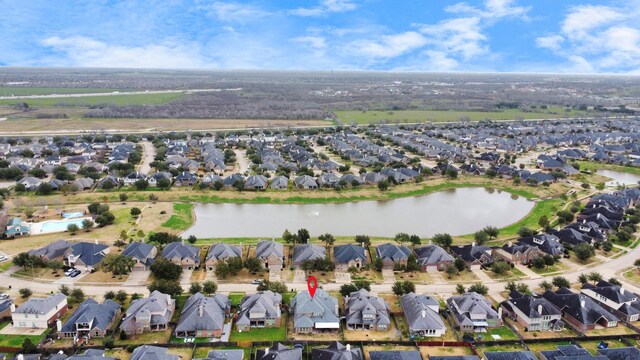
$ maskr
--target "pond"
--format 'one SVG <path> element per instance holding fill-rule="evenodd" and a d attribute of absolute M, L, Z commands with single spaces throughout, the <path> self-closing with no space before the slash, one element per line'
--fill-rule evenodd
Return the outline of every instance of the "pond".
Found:
<path fill-rule="evenodd" d="M 608 186 L 627 185 L 637 185 L 640 180 L 640 175 L 633 174 L 624 172 L 609 170 L 597 170 L 597 174 L 613 179 L 610 181 L 604 184 Z"/>
<path fill-rule="evenodd" d="M 351 236 L 361 234 L 373 236 L 393 237 L 397 233 L 402 232 L 427 237 L 444 232 L 454 235 L 459 235 L 472 233 L 488 225 L 502 227 L 516 222 L 527 215 L 534 206 L 534 202 L 509 193 L 491 189 L 479 188 L 462 188 L 443 191 L 427 195 L 383 201 L 366 201 L 346 203 L 305 204 L 197 204 L 194 208 L 196 219 L 194 225 L 182 234 L 183 238 L 193 235 L 199 238 L 280 237 L 286 228 L 293 232 L 300 228 L 307 228 L 313 237 L 327 232 L 337 236 Z"/>

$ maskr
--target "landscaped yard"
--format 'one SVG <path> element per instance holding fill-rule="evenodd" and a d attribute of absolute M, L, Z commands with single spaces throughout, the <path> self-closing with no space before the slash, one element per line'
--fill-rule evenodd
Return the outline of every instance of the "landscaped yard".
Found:
<path fill-rule="evenodd" d="M 469 347 L 461 346 L 432 347 L 424 347 L 420 346 L 419 350 L 422 355 L 424 359 L 429 359 L 430 356 L 456 356 L 473 355 L 472 351 Z"/>
<path fill-rule="evenodd" d="M 163 344 L 168 342 L 171 336 L 171 330 L 164 331 L 158 331 L 148 332 L 141 334 L 128 337 L 126 340 L 117 340 L 118 344 L 126 345 L 133 344 Z"/>
<path fill-rule="evenodd" d="M 635 332 L 621 323 L 618 323 L 618 326 L 610 328 L 602 328 L 589 331 L 585 335 L 588 337 L 600 336 L 605 335 L 618 335 L 635 334 Z"/>
<path fill-rule="evenodd" d="M 32 277 L 38 279 L 42 279 L 51 280 L 58 279 L 64 276 L 64 270 L 52 270 L 48 268 L 29 268 L 27 269 L 21 269 L 16 271 L 13 275 L 19 277 Z"/>
<path fill-rule="evenodd" d="M 230 340 L 231 342 L 242 341 L 277 341 L 286 340 L 286 331 L 285 324 L 287 320 L 287 316 L 283 313 L 281 326 L 276 328 L 264 328 L 252 329 L 249 331 L 240 332 L 234 325 L 231 333 Z"/>
<path fill-rule="evenodd" d="M 529 332 L 525 331 L 523 327 L 518 323 L 507 318 L 505 318 L 518 332 L 523 338 L 528 339 L 542 339 L 555 338 L 557 339 L 569 337 L 574 337 L 578 335 L 575 333 L 568 327 L 559 332 L 553 331 L 533 331 Z"/>
<path fill-rule="evenodd" d="M 38 344 L 45 337 L 47 332 L 46 331 L 41 334 L 32 336 L 33 335 L 0 335 L 0 346 L 11 347 L 21 347 L 25 339 L 30 339 L 33 344 Z M 9 322 L 5 322 L 0 325 L 0 330 L 9 325 Z"/>
<path fill-rule="evenodd" d="M 94 271 L 96 272 L 90 273 L 76 282 L 79 283 L 121 283 L 126 281 L 129 275 L 114 275 L 110 272 L 98 271 Z"/>
<path fill-rule="evenodd" d="M 490 278 L 499 280 L 512 279 L 517 279 L 522 278 L 527 276 L 518 269 L 514 267 L 505 273 L 501 274 L 498 274 L 494 272 L 490 269 L 486 270 L 485 272 Z"/>
<path fill-rule="evenodd" d="M 541 269 L 537 268 L 533 266 L 529 268 L 534 272 L 538 274 L 549 274 L 564 271 L 569 269 L 569 267 L 561 262 L 560 261 L 556 261 L 554 265 L 548 266 L 545 267 Z"/>
<path fill-rule="evenodd" d="M 600 340 L 596 340 L 594 341 L 578 341 L 578 345 L 588 350 L 591 354 L 596 355 L 597 353 L 598 345 L 599 345 L 601 341 Z M 614 341 L 608 340 L 610 341 L 604 341 L 607 343 L 609 348 L 617 348 L 626 347 L 627 345 L 622 342 L 613 340 Z"/>
<path fill-rule="evenodd" d="M 623 273 L 623 275 L 626 280 L 634 284 L 639 285 L 640 285 L 640 272 L 637 268 L 633 268 Z"/>
<path fill-rule="evenodd" d="M 229 298 L 232 304 L 232 306 L 238 306 L 246 294 L 247 293 L 241 292 L 232 292 L 230 293 L 229 294 Z"/>
<path fill-rule="evenodd" d="M 474 273 L 466 269 L 456 274 L 458 275 L 453 275 L 451 276 L 445 272 L 441 273 L 444 279 L 450 282 L 460 282 L 466 284 L 472 282 L 476 282 L 478 279 Z"/>
<path fill-rule="evenodd" d="M 193 203 L 173 203 L 173 209 L 174 213 L 162 226 L 173 230 L 180 231 L 188 229 L 192 225 L 193 221 L 192 211 L 193 209 Z"/>

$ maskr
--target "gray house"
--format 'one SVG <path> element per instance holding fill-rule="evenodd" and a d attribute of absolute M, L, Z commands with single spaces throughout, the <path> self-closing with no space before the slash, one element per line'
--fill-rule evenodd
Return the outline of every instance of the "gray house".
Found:
<path fill-rule="evenodd" d="M 200 264 L 200 248 L 189 245 L 184 244 L 180 242 L 172 242 L 166 246 L 162 252 L 162 257 L 168 260 L 177 265 L 179 265 L 186 269 L 191 270 L 198 267 Z"/>
<path fill-rule="evenodd" d="M 492 307 L 490 302 L 483 296 L 475 292 L 469 292 L 462 295 L 454 296 L 447 299 L 447 305 L 458 328 L 464 332 L 485 332 L 491 328 L 502 327 L 502 310 L 495 311 Z"/>
<path fill-rule="evenodd" d="M 105 300 L 103 304 L 99 304 L 96 300 L 90 298 L 81 303 L 72 315 L 62 326 L 58 333 L 59 337 L 79 339 L 83 338 L 88 339 L 106 336 L 118 318 L 120 314 L 121 309 L 120 305 L 111 300 Z"/>
<path fill-rule="evenodd" d="M 318 259 L 322 259 L 326 258 L 326 251 L 324 247 L 318 245 L 312 244 L 304 244 L 300 245 L 296 245 L 293 250 L 293 266 L 297 268 L 301 267 L 304 262 Z"/>
<path fill-rule="evenodd" d="M 302 360 L 302 348 L 296 347 L 292 348 L 288 348 L 280 343 L 278 343 L 270 348 L 260 349 L 256 351 L 256 360 Z"/>
<path fill-rule="evenodd" d="M 284 266 L 285 261 L 283 244 L 272 240 L 270 241 L 258 241 L 256 248 L 255 257 L 263 261 L 265 268 L 272 270 L 281 270 Z"/>
<path fill-rule="evenodd" d="M 450 266 L 452 266 L 455 260 L 451 255 L 438 245 L 433 245 L 433 244 L 414 249 L 417 260 L 423 271 L 444 271 Z"/>
<path fill-rule="evenodd" d="M 268 187 L 268 182 L 267 178 L 263 175 L 252 175 L 254 176 L 249 176 L 246 181 L 245 184 L 244 188 L 248 190 L 264 190 Z"/>
<path fill-rule="evenodd" d="M 313 298 L 310 295 L 308 291 L 299 292 L 291 301 L 290 308 L 294 315 L 294 329 L 295 333 L 311 333 L 315 331 L 335 331 L 339 329 L 340 323 L 338 309 L 338 300 L 330 295 L 322 289 L 318 288 Z"/>
<path fill-rule="evenodd" d="M 287 177 L 283 176 L 277 176 L 272 179 L 270 187 L 272 189 L 286 190 L 288 187 L 289 180 Z"/>
<path fill-rule="evenodd" d="M 225 319 L 230 314 L 231 302 L 227 296 L 220 294 L 216 294 L 211 297 L 206 297 L 201 293 L 196 293 L 187 299 L 175 329 L 175 335 L 178 337 L 210 337 L 219 338 L 222 336 Z"/>
<path fill-rule="evenodd" d="M 142 334 L 147 331 L 160 331 L 167 330 L 173 314 L 175 310 L 175 300 L 169 296 L 158 291 L 153 291 L 148 298 L 143 298 L 132 301 L 119 328 L 128 335 Z"/>
<path fill-rule="evenodd" d="M 530 351 L 517 351 L 515 352 L 485 352 L 484 354 L 487 360 L 537 360 L 537 357 Z"/>
<path fill-rule="evenodd" d="M 348 343 L 346 346 L 337 341 L 332 343 L 326 348 L 316 348 L 312 349 L 312 359 L 317 360 L 364 360 L 364 356 L 361 349 L 358 347 L 351 347 Z"/>
<path fill-rule="evenodd" d="M 29 250 L 28 254 L 36 256 L 48 261 L 51 260 L 62 259 L 66 251 L 72 246 L 71 242 L 64 240 L 59 240 L 48 244 L 40 248 L 36 249 Z"/>
<path fill-rule="evenodd" d="M 384 299 L 372 295 L 364 289 L 360 289 L 359 291 L 353 292 L 349 295 L 345 297 L 345 311 L 346 325 L 348 330 L 365 330 L 388 331 L 390 324 L 390 309 L 388 304 Z"/>
<path fill-rule="evenodd" d="M 132 270 L 135 271 L 141 271 L 148 270 L 153 262 L 157 254 L 157 248 L 150 244 L 139 242 L 131 242 L 125 249 L 122 254 L 124 256 L 129 257 L 137 261 Z"/>
<path fill-rule="evenodd" d="M 281 311 L 282 295 L 271 291 L 262 291 L 255 294 L 245 296 L 240 303 L 235 323 L 238 331 L 248 331 L 252 328 L 277 327 L 281 326 Z"/>
<path fill-rule="evenodd" d="M 224 261 L 236 257 L 242 257 L 242 250 L 240 246 L 236 245 L 230 245 L 226 243 L 217 243 L 212 245 L 211 245 L 206 256 L 205 260 L 205 264 L 206 268 L 210 271 L 214 270 L 215 266 L 219 261 Z"/>
<path fill-rule="evenodd" d="M 387 243 L 381 245 L 376 248 L 376 253 L 378 258 L 382 260 L 384 269 L 392 269 L 397 265 L 406 265 L 409 255 L 411 254 L 411 250 L 407 247 L 403 245 L 399 245 L 391 243 Z"/>
<path fill-rule="evenodd" d="M 346 244 L 344 245 L 338 245 L 333 248 L 334 257 L 334 261 L 336 269 L 345 271 L 352 267 L 354 267 L 358 269 L 365 265 L 367 257 L 365 249 L 361 246 L 353 244 Z"/>
<path fill-rule="evenodd" d="M 222 349 L 220 350 L 210 350 L 208 353 L 206 358 L 202 359 L 194 359 L 197 360 L 244 360 L 244 350 L 240 349 Z"/>
<path fill-rule="evenodd" d="M 500 307 L 503 311 L 504 315 L 519 323 L 526 331 L 561 331 L 564 327 L 564 323 L 561 319 L 563 314 L 555 305 L 548 300 L 542 297 L 535 297 L 531 295 L 523 295 L 517 292 L 512 292 L 510 295 L 511 298 L 501 303 Z"/>
<path fill-rule="evenodd" d="M 419 336 L 438 337 L 444 335 L 446 331 L 446 327 L 439 315 L 439 302 L 432 297 L 424 295 L 418 295 L 411 292 L 401 297 L 400 301 L 407 323 L 409 330 L 411 336 Z"/>
<path fill-rule="evenodd" d="M 179 356 L 167 353 L 168 348 L 148 345 L 143 345 L 134 349 L 130 357 L 130 360 L 179 360 Z"/>
<path fill-rule="evenodd" d="M 370 351 L 369 356 L 370 360 L 422 360 L 422 357 L 419 351 L 415 350 L 392 350 L 388 351 Z"/>
<path fill-rule="evenodd" d="M 113 357 L 105 356 L 105 350 L 97 349 L 88 349 L 81 353 L 77 353 L 67 358 L 65 355 L 66 360 L 116 360 Z M 61 354 L 55 354 L 50 356 L 48 360 L 52 360 L 51 358 L 55 357 L 57 359 L 61 359 Z"/>
<path fill-rule="evenodd" d="M 294 184 L 297 189 L 303 189 L 307 190 L 312 189 L 317 189 L 318 185 L 315 180 L 311 176 L 307 175 L 301 175 L 303 176 L 299 176 L 294 179 Z"/>
<path fill-rule="evenodd" d="M 64 253 L 64 258 L 63 260 L 65 265 L 83 270 L 89 271 L 95 268 L 109 252 L 109 246 L 95 243 L 85 242 L 81 242 L 73 245 Z"/>

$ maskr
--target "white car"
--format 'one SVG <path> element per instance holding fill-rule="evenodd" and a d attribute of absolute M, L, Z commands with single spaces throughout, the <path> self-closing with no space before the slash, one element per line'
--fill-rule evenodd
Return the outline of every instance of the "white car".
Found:
<path fill-rule="evenodd" d="M 0 255 L 0 262 L 3 261 L 4 261 L 8 260 L 7 256 L 3 255 Z"/>
<path fill-rule="evenodd" d="M 75 269 L 73 268 L 72 268 L 68 269 L 68 270 L 64 272 L 64 276 L 70 276 L 73 271 L 74 273 Z"/>

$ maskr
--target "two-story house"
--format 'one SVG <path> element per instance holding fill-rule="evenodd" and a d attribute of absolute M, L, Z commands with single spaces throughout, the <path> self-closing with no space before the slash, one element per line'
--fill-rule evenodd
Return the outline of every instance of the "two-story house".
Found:
<path fill-rule="evenodd" d="M 502 327 L 502 310 L 498 309 L 498 311 L 494 310 L 490 302 L 483 296 L 475 292 L 469 292 L 461 295 L 450 297 L 446 302 L 458 329 L 464 332 L 486 332 L 488 329 Z"/>
<path fill-rule="evenodd" d="M 225 261 L 231 258 L 242 257 L 242 250 L 241 246 L 237 245 L 232 245 L 225 243 L 217 243 L 212 245 L 211 245 L 206 256 L 205 261 L 205 266 L 208 271 L 213 271 L 218 261 Z"/>
<path fill-rule="evenodd" d="M 334 261 L 336 270 L 340 270 L 345 271 L 350 268 L 354 268 L 359 269 L 366 264 L 367 256 L 365 248 L 361 246 L 353 244 L 346 244 L 344 245 L 338 245 L 333 248 Z"/>
<path fill-rule="evenodd" d="M 82 339 L 87 340 L 93 338 L 106 336 L 117 321 L 121 311 L 120 305 L 111 300 L 106 300 L 101 305 L 95 300 L 90 298 L 86 300 L 78 306 L 76 310 L 66 322 L 62 326 L 58 328 L 58 336 L 66 338 L 74 338 L 76 342 Z"/>
<path fill-rule="evenodd" d="M 446 327 L 442 319 L 439 315 L 439 304 L 438 300 L 430 296 L 424 295 L 419 295 L 411 292 L 401 297 L 400 302 L 406 319 L 409 332 L 411 336 L 439 337 L 446 333 Z"/>
<path fill-rule="evenodd" d="M 503 314 L 515 321 L 522 326 L 525 331 L 561 331 L 564 327 L 564 323 L 561 319 L 563 314 L 553 303 L 542 297 L 537 297 L 530 295 L 523 295 L 514 290 L 510 295 L 510 299 L 501 303 L 500 308 L 503 309 Z"/>
<path fill-rule="evenodd" d="M 274 240 L 268 241 L 258 241 L 256 248 L 255 257 L 259 259 L 263 262 L 266 269 L 273 270 L 280 270 L 284 268 L 285 259 L 284 254 L 284 248 L 282 243 L 275 242 Z"/>
<path fill-rule="evenodd" d="M 345 297 L 345 317 L 346 325 L 348 330 L 364 330 L 385 331 L 389 329 L 391 323 L 390 318 L 390 309 L 388 303 L 383 299 L 379 297 L 371 295 L 366 289 L 361 289 Z"/>
<path fill-rule="evenodd" d="M 134 271 L 140 271 L 149 270 L 157 254 L 157 248 L 153 245 L 141 242 L 131 242 L 125 249 L 121 255 L 131 258 L 135 260 L 135 264 L 132 269 Z"/>
<path fill-rule="evenodd" d="M 594 285 L 587 283 L 581 288 L 581 293 L 586 295 L 593 299 L 615 315 L 629 322 L 638 321 L 640 316 L 640 302 L 637 295 L 627 290 L 622 286 L 612 284 L 606 281 L 601 281 Z"/>
<path fill-rule="evenodd" d="M 196 268 L 200 265 L 200 249 L 201 248 L 185 244 L 182 242 L 172 242 L 165 247 L 162 252 L 162 257 L 177 265 L 180 265 L 183 269 L 192 270 Z"/>
<path fill-rule="evenodd" d="M 11 315 L 14 327 L 25 328 L 47 328 L 53 324 L 68 311 L 67 300 L 65 295 L 61 293 L 56 293 L 43 298 L 32 297 L 17 308 L 11 303 L 12 310 Z"/>
<path fill-rule="evenodd" d="M 210 297 L 206 297 L 201 293 L 196 293 L 188 298 L 186 301 L 175 329 L 175 337 L 207 337 L 220 338 L 222 334 L 226 317 L 230 314 L 231 306 L 231 302 L 228 297 L 222 294 L 216 294 Z"/>
<path fill-rule="evenodd" d="M 242 300 L 238 308 L 238 313 L 235 322 L 236 326 L 239 331 L 249 331 L 253 328 L 260 328 L 279 327 L 281 324 L 281 319 L 282 315 L 281 311 L 282 295 L 268 290 L 245 296 Z"/>
<path fill-rule="evenodd" d="M 167 330 L 173 314 L 175 310 L 175 300 L 168 295 L 157 291 L 153 291 L 148 298 L 143 298 L 134 300 L 126 312 L 125 316 L 120 325 L 120 329 L 128 335 L 142 334 L 147 331 L 160 331 Z"/>
<path fill-rule="evenodd" d="M 318 288 L 312 298 L 307 290 L 300 292 L 292 299 L 290 308 L 294 315 L 294 333 L 311 333 L 315 331 L 337 331 L 340 326 L 338 303 L 337 298 L 330 296 L 325 290 Z"/>
<path fill-rule="evenodd" d="M 64 253 L 64 264 L 67 266 L 86 271 L 90 271 L 96 267 L 104 258 L 109 252 L 109 246 L 97 243 L 97 240 L 96 243 L 84 242 L 74 244 Z"/>

